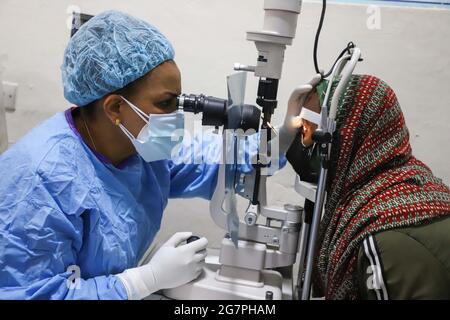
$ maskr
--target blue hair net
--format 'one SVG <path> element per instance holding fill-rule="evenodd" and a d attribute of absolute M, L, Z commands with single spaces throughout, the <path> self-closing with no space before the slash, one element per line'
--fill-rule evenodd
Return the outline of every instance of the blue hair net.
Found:
<path fill-rule="evenodd" d="M 155 27 L 144 21 L 118 11 L 106 11 L 96 16 L 83 25 L 71 39 L 65 51 L 63 64 L 61 68 L 65 99 L 78 106 L 84 106 L 110 93 L 122 88 L 141 77 L 165 61 L 174 59 L 174 49 L 166 37 Z"/>

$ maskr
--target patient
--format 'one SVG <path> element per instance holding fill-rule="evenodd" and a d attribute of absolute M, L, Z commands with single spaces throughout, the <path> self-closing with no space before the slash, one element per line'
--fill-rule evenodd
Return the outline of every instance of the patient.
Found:
<path fill-rule="evenodd" d="M 384 82 L 376 77 L 365 75 L 354 75 L 351 79 L 340 100 L 337 112 L 337 128 L 331 158 L 327 187 L 327 201 L 321 223 L 314 275 L 314 294 L 329 299 L 450 299 L 450 190 L 440 179 L 436 178 L 428 167 L 412 155 L 408 132 L 402 112 L 394 91 Z M 311 181 L 317 180 L 320 163 L 312 136 L 317 125 L 305 119 L 298 119 L 299 134 L 287 154 L 287 158 L 302 180 Z M 307 99 L 303 108 L 319 113 L 327 83 L 323 80 Z M 332 93 L 336 87 L 334 83 Z"/>

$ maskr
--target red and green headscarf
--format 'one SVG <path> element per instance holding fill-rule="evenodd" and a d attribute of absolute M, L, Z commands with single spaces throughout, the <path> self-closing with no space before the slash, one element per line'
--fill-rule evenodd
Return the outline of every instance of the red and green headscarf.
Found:
<path fill-rule="evenodd" d="M 408 130 L 394 91 L 384 82 L 376 77 L 364 75 L 353 75 L 340 99 L 336 118 L 337 122 L 336 142 L 332 151 L 332 164 L 329 176 L 327 201 L 320 229 L 318 252 L 316 259 L 315 292 L 329 299 L 354 299 L 358 298 L 356 271 L 358 249 L 365 238 L 369 235 L 392 229 L 427 224 L 438 218 L 450 215 L 450 190 L 440 179 L 436 178 L 428 167 L 412 155 Z"/>

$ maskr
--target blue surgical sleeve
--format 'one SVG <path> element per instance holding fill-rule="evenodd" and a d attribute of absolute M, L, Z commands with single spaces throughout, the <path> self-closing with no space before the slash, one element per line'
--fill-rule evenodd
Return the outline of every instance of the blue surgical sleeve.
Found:
<path fill-rule="evenodd" d="M 223 139 L 222 135 L 214 134 L 206 134 L 187 142 L 180 151 L 175 161 L 170 162 L 171 180 L 170 197 L 175 198 L 185 198 L 200 197 L 209 200 L 212 198 L 217 182 L 219 166 L 222 160 L 222 147 Z M 252 161 L 253 157 L 257 153 L 260 139 L 259 134 L 254 134 L 241 141 L 239 149 L 244 151 L 238 154 L 238 163 L 237 170 L 242 173 L 250 173 L 253 169 Z M 277 160 L 276 167 L 272 162 L 269 168 L 272 175 L 275 171 L 284 167 L 287 161 L 284 155 Z"/>
<path fill-rule="evenodd" d="M 186 139 L 176 159 L 170 163 L 171 180 L 169 197 L 173 198 L 189 198 L 198 197 L 210 200 L 216 186 L 221 154 L 222 137 L 219 135 L 210 134 L 200 137 L 195 137 L 192 140 Z"/>
<path fill-rule="evenodd" d="M 65 214 L 58 209 L 54 199 L 48 194 L 42 184 L 35 181 L 29 183 L 35 186 L 28 192 L 24 192 L 25 183 L 17 183 L 17 191 L 10 185 L 10 191 L 0 204 L 0 299 L 87 299 L 91 300 L 102 299 L 127 299 L 126 291 L 120 280 L 115 275 L 88 277 L 84 280 L 82 266 L 77 266 L 77 253 L 83 243 L 83 220 L 81 215 Z M 70 266 L 81 269 L 78 274 L 73 272 Z"/>

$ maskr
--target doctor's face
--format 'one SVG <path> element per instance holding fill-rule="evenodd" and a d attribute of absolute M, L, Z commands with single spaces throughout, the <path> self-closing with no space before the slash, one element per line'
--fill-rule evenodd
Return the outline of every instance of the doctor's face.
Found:
<path fill-rule="evenodd" d="M 163 114 L 173 112 L 177 110 L 177 96 L 181 94 L 181 77 L 179 69 L 174 61 L 167 61 L 157 67 L 138 80 L 129 87 L 118 91 L 123 96 L 146 114 Z M 120 103 L 121 123 L 136 137 L 145 124 L 145 123 L 129 106 L 123 99 Z"/>

